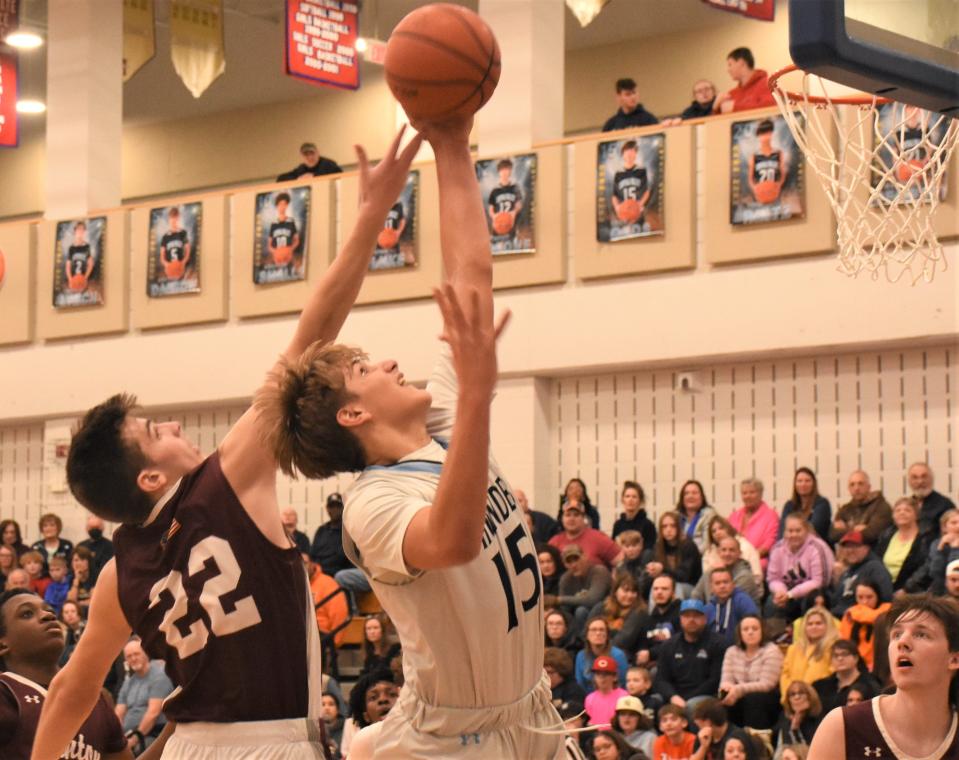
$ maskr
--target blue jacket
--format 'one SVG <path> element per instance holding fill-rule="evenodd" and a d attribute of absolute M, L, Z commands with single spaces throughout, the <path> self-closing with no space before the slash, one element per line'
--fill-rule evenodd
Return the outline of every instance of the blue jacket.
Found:
<path fill-rule="evenodd" d="M 752 598 L 738 587 L 734 587 L 732 596 L 724 603 L 719 602 L 715 595 L 711 596 L 707 606 L 707 629 L 730 645 L 734 642 L 735 631 L 740 620 L 747 615 L 760 615 L 759 609 Z"/>
<path fill-rule="evenodd" d="M 588 694 L 596 690 L 592 672 L 592 666 L 595 656 L 585 647 L 576 654 L 574 670 L 576 681 Z M 625 688 L 626 674 L 629 664 L 623 651 L 616 646 L 612 646 L 609 656 L 616 661 L 618 668 L 618 686 Z"/>
<path fill-rule="evenodd" d="M 47 588 L 44 595 L 44 601 L 51 606 L 57 616 L 59 616 L 68 594 L 71 586 L 71 579 L 68 575 L 63 581 L 50 583 Z"/>

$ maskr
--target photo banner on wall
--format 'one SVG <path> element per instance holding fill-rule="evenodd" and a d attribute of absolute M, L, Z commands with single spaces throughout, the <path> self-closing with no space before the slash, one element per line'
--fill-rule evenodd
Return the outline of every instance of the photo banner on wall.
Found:
<path fill-rule="evenodd" d="M 660 133 L 634 138 L 602 142 L 597 145 L 597 241 L 605 243 L 664 234 L 665 135 Z"/>
<path fill-rule="evenodd" d="M 105 249 L 106 216 L 86 219 L 57 222 L 54 256 L 55 262 L 53 285 L 53 306 L 58 309 L 98 305 L 104 304 L 103 277 L 103 254 Z"/>
<path fill-rule="evenodd" d="M 736 225 L 773 222 L 802 217 L 805 205 L 803 163 L 801 153 L 783 117 L 777 116 L 732 123 L 731 128 L 731 162 L 730 223 Z"/>
<path fill-rule="evenodd" d="M 258 285 L 302 280 L 306 278 L 307 230 L 309 221 L 311 192 L 308 186 L 258 193 L 255 200 L 253 282 Z"/>
<path fill-rule="evenodd" d="M 476 161 L 475 167 L 487 217 L 492 254 L 499 255 L 535 252 L 535 228 L 534 219 L 537 159 L 536 153 Z"/>
<path fill-rule="evenodd" d="M 946 136 L 949 126 L 948 119 L 937 119 L 938 115 L 917 107 L 895 102 L 891 102 L 877 106 L 875 115 L 876 125 L 872 132 L 875 157 L 871 174 L 871 183 L 874 188 L 883 183 L 880 192 L 871 202 L 873 206 L 892 203 L 907 204 L 914 203 L 920 198 L 924 198 L 924 202 L 931 202 L 930 194 L 924 194 L 926 177 L 936 173 L 927 171 L 926 166 Z M 945 201 L 948 195 L 948 171 L 942 175 L 939 193 L 940 202 Z M 907 192 L 903 191 L 899 184 L 911 183 Z M 913 175 L 918 173 L 918 177 L 913 180 Z"/>
<path fill-rule="evenodd" d="M 16 147 L 18 143 L 18 115 L 16 107 L 18 88 L 17 65 L 17 56 L 11 53 L 0 52 L 0 147 Z"/>
<path fill-rule="evenodd" d="M 399 269 L 409 267 L 415 267 L 417 263 L 416 250 L 416 213 L 419 178 L 419 170 L 414 170 L 409 173 L 406 183 L 397 200 L 388 213 L 383 228 L 378 235 L 375 250 L 369 269 L 374 270 Z"/>
<path fill-rule="evenodd" d="M 202 204 L 198 202 L 189 203 L 151 209 L 148 244 L 147 294 L 151 299 L 180 294 L 200 292 L 200 233 L 202 222 Z"/>
<path fill-rule="evenodd" d="M 288 75 L 319 85 L 356 90 L 359 86 L 359 60 L 356 46 L 359 24 L 359 3 L 342 0 L 286 0 L 286 70 Z"/>

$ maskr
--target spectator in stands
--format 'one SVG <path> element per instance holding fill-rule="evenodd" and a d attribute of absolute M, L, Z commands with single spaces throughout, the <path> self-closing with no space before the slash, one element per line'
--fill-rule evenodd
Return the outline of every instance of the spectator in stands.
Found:
<path fill-rule="evenodd" d="M 60 619 L 64 626 L 66 639 L 66 646 L 60 664 L 65 665 L 85 628 L 86 622 L 78 605 L 74 602 L 65 601 L 62 607 L 60 615 Z"/>
<path fill-rule="evenodd" d="M 35 593 L 42 598 L 50 581 L 49 577 L 44 575 L 44 567 L 43 556 L 40 552 L 31 549 L 20 556 L 20 563 L 21 567 L 27 574 L 29 578 L 29 588 Z"/>
<path fill-rule="evenodd" d="M 701 576 L 701 558 L 695 544 L 682 532 L 680 515 L 675 512 L 666 512 L 660 517 L 659 524 L 658 537 L 653 549 L 653 558 L 646 566 L 646 573 L 654 580 L 664 572 L 668 572 L 676 583 L 681 596 L 688 596 Z"/>
<path fill-rule="evenodd" d="M 611 729 L 623 737 L 631 748 L 640 750 L 646 758 L 653 758 L 653 744 L 657 735 L 653 727 L 653 722 L 647 714 L 646 707 L 640 698 L 630 695 L 622 697 L 616 702 L 614 715 L 611 722 Z"/>
<path fill-rule="evenodd" d="M 372 673 L 382 669 L 389 670 L 392 659 L 401 653 L 401 646 L 392 624 L 388 617 L 385 613 L 377 613 L 366 620 L 364 624 L 364 663 L 361 675 Z"/>
<path fill-rule="evenodd" d="M 921 535 L 931 538 L 939 535 L 939 520 L 942 514 L 948 510 L 955 508 L 955 504 L 947 497 L 934 490 L 934 475 L 927 463 L 919 462 L 912 464 L 907 473 L 909 487 L 919 507 L 919 530 Z"/>
<path fill-rule="evenodd" d="M 30 549 L 23 541 L 20 527 L 17 521 L 12 519 L 6 519 L 0 522 L 0 544 L 11 547 L 16 553 L 18 558 L 25 552 Z"/>
<path fill-rule="evenodd" d="M 571 628 L 570 621 L 566 613 L 559 609 L 552 609 L 547 612 L 545 616 L 544 630 L 545 646 L 562 649 L 568 653 L 574 658 L 583 647 L 583 642 Z"/>
<path fill-rule="evenodd" d="M 658 710 L 658 726 L 661 733 L 654 742 L 652 760 L 659 760 L 666 758 L 676 758 L 680 760 L 687 760 L 691 758 L 696 742 L 696 736 L 687 730 L 688 719 L 684 709 L 672 704 L 666 704 Z"/>
<path fill-rule="evenodd" d="M 572 631 L 578 635 L 584 630 L 584 625 L 593 607 L 604 599 L 609 592 L 612 585 L 612 576 L 605 566 L 593 563 L 577 544 L 569 544 L 562 550 L 562 557 L 566 570 L 560 580 L 558 597 L 544 596 L 544 602 L 547 607 L 561 606 L 572 618 Z"/>
<path fill-rule="evenodd" d="M 703 79 L 695 82 L 693 89 L 693 100 L 689 106 L 683 110 L 679 117 L 674 117 L 667 119 L 663 119 L 661 123 L 665 126 L 676 126 L 687 120 L 707 117 L 713 114 L 713 105 L 716 95 L 715 85 L 711 81 Z"/>
<path fill-rule="evenodd" d="M 736 629 L 740 620 L 747 615 L 759 616 L 759 609 L 751 597 L 734 585 L 731 571 L 727 568 L 721 567 L 712 569 L 710 576 L 711 593 L 707 606 L 707 625 L 712 633 L 724 639 L 728 645 L 733 643 Z"/>
<path fill-rule="evenodd" d="M 30 584 L 31 579 L 28 573 L 22 568 L 16 568 L 8 574 L 5 590 L 22 589 L 32 590 Z"/>
<path fill-rule="evenodd" d="M 356 735 L 361 728 L 383 721 L 397 701 L 399 690 L 391 671 L 387 668 L 362 675 L 353 687 L 349 696 L 350 720 L 345 723 L 341 745 L 341 752 L 344 757 L 349 757 L 351 752 L 355 752 L 357 757 L 373 757 L 373 743 L 360 744 L 363 740 L 356 740 Z"/>
<path fill-rule="evenodd" d="M 726 757 L 725 748 L 727 743 L 738 742 L 742 745 L 743 756 L 748 760 L 759 760 L 759 755 L 749 736 L 742 729 L 731 722 L 726 709 L 718 699 L 710 697 L 697 704 L 693 711 L 693 719 L 699 728 L 697 739 L 696 749 L 706 748 L 705 754 L 692 756 L 698 760 L 722 760 Z"/>
<path fill-rule="evenodd" d="M 546 513 L 532 509 L 526 494 L 522 489 L 514 489 L 513 494 L 516 501 L 526 515 L 530 517 L 533 526 L 532 530 L 534 542 L 538 544 L 545 544 L 551 538 L 562 530 L 561 525 Z"/>
<path fill-rule="evenodd" d="M 621 497 L 621 505 L 623 509 L 613 527 L 612 536 L 615 540 L 621 533 L 632 530 L 640 532 L 645 546 L 650 547 L 656 542 L 656 529 L 653 523 L 649 519 L 645 510 L 645 494 L 640 484 L 633 481 L 626 481 L 623 486 Z"/>
<path fill-rule="evenodd" d="M 644 756 L 641 752 L 630 746 L 623 736 L 612 730 L 601 730 L 593 735 L 591 744 L 592 752 L 590 756 L 596 760 L 641 760 Z"/>
<path fill-rule="evenodd" d="M 586 699 L 586 691 L 574 680 L 574 665 L 573 658 L 567 650 L 557 647 L 547 646 L 544 651 L 544 670 L 549 678 L 553 703 L 556 707 L 571 700 L 582 702 Z"/>
<path fill-rule="evenodd" d="M 547 543 L 543 544 L 537 543 L 536 550 L 543 583 L 542 593 L 556 596 L 559 592 L 559 583 L 563 570 L 563 564 L 561 552 L 554 546 Z"/>
<path fill-rule="evenodd" d="M 741 481 L 740 489 L 743 505 L 731 514 L 729 520 L 730 524 L 756 548 L 759 554 L 762 568 L 764 572 L 768 562 L 768 554 L 776 540 L 779 522 L 779 517 L 763 499 L 764 486 L 760 479 L 753 477 Z"/>
<path fill-rule="evenodd" d="M 933 593 L 941 595 L 945 588 L 945 570 L 951 563 L 959 558 L 959 510 L 952 509 L 943 513 L 940 517 L 940 531 L 941 535 L 938 542 L 934 544 L 930 554 L 929 563 L 929 573 L 931 577 L 931 589 Z"/>
<path fill-rule="evenodd" d="M 681 528 L 686 537 L 694 542 L 698 552 L 702 552 L 710 522 L 716 515 L 715 510 L 708 504 L 702 484 L 695 480 L 689 480 L 681 487 L 677 507 L 677 511 L 681 518 Z"/>
<path fill-rule="evenodd" d="M 120 689 L 115 710 L 128 741 L 128 746 L 135 755 L 141 754 L 161 732 L 166 721 L 162 711 L 163 702 L 175 688 L 166 675 L 161 661 L 151 662 L 138 639 L 132 639 L 123 649 L 128 674 Z"/>
<path fill-rule="evenodd" d="M 73 550 L 73 544 L 60 536 L 63 526 L 61 518 L 53 513 L 46 513 L 39 518 L 38 525 L 42 538 L 30 546 L 34 550 L 40 552 L 43 560 L 45 575 L 49 559 L 57 555 L 64 556 L 68 561 Z"/>
<path fill-rule="evenodd" d="M 780 523 L 778 538 L 782 539 L 785 528 L 785 521 L 789 514 L 798 513 L 806 519 L 824 541 L 829 541 L 829 535 L 831 524 L 831 506 L 828 500 L 819 494 L 816 475 L 810 468 L 801 467 L 796 470 L 794 477 L 793 494 L 783 507 Z"/>
<path fill-rule="evenodd" d="M 584 481 L 577 477 L 569 480 L 560 499 L 560 506 L 556 517 L 561 523 L 564 507 L 570 503 L 576 503 L 585 514 L 589 526 L 600 530 L 600 515 L 597 508 L 591 502 Z"/>
<path fill-rule="evenodd" d="M 10 546 L 4 544 L 0 544 L 0 593 L 4 590 L 6 585 L 8 574 L 18 567 L 18 559 L 16 551 Z"/>
<path fill-rule="evenodd" d="M 59 616 L 63 605 L 66 600 L 71 584 L 71 580 L 68 576 L 66 558 L 55 555 L 49 562 L 49 570 L 50 582 L 44 593 L 44 600 L 53 610 L 55 614 Z"/>
<path fill-rule="evenodd" d="M 638 531 L 628 530 L 619 534 L 615 540 L 622 549 L 623 553 L 623 559 L 614 569 L 613 574 L 615 578 L 621 575 L 629 575 L 637 581 L 640 589 L 648 589 L 653 579 L 646 573 L 646 566 L 653 558 L 652 551 L 645 549 L 643 536 Z"/>
<path fill-rule="evenodd" d="M 594 658 L 591 668 L 593 677 L 593 690 L 588 693 L 584 702 L 585 708 L 589 717 L 587 725 L 608 725 L 615 715 L 616 705 L 620 698 L 628 696 L 627 692 L 619 686 L 617 662 L 611 657 L 605 655 L 601 655 Z"/>
<path fill-rule="evenodd" d="M 588 694 L 595 688 L 592 672 L 594 660 L 603 656 L 611 659 L 617 663 L 617 681 L 624 684 L 628 663 L 622 650 L 612 644 L 609 626 L 602 617 L 594 617 L 587 620 L 586 633 L 586 642 L 583 648 L 577 654 L 575 660 L 575 674 L 577 682 Z"/>
<path fill-rule="evenodd" d="M 562 703 L 557 709 L 567 732 L 564 739 L 564 747 L 567 757 L 590 757 L 592 735 L 592 731 L 578 731 L 585 727 L 586 716 L 583 703 L 574 700 Z"/>
<path fill-rule="evenodd" d="M 640 596 L 637 582 L 631 575 L 625 574 L 614 578 L 612 588 L 607 597 L 592 608 L 589 613 L 589 617 L 601 616 L 605 619 L 614 635 L 619 633 L 626 624 L 634 625 L 636 620 L 645 612 L 646 605 Z"/>
<path fill-rule="evenodd" d="M 709 586 L 709 578 L 712 571 L 716 569 L 726 569 L 731 573 L 734 586 L 746 594 L 758 605 L 763 595 L 763 587 L 761 583 L 757 584 L 753 571 L 748 562 L 742 559 L 740 542 L 732 536 L 725 536 L 719 540 L 717 551 L 719 562 L 701 577 L 690 597 L 706 601 L 711 593 Z M 715 523 L 722 518 L 716 518 Z"/>
<path fill-rule="evenodd" d="M 657 671 L 654 689 L 671 703 L 690 711 L 700 702 L 717 693 L 719 685 L 723 659 L 727 643 L 707 629 L 706 606 L 698 600 L 687 599 L 682 602 L 680 608 L 680 619 L 681 631 L 660 647 L 657 658 Z"/>
<path fill-rule="evenodd" d="M 650 670 L 642 666 L 631 666 L 627 671 L 625 688 L 629 695 L 639 700 L 643 704 L 644 714 L 652 720 L 658 710 L 664 703 L 662 696 L 653 691 L 653 678 Z"/>
<path fill-rule="evenodd" d="M 863 580 L 856 584 L 856 604 L 847 609 L 840 622 L 839 631 L 841 638 L 849 640 L 856 644 L 860 655 L 867 669 L 873 671 L 874 659 L 874 646 L 878 630 L 884 623 L 884 617 L 890 606 L 890 602 L 879 603 L 879 589 L 873 581 Z"/>
<path fill-rule="evenodd" d="M 651 593 L 651 606 L 649 610 L 628 621 L 613 642 L 629 654 L 630 659 L 640 665 L 650 665 L 656 661 L 658 651 L 662 645 L 680 630 L 679 612 L 680 600 L 675 597 L 675 582 L 671 575 L 664 573 L 657 577 L 653 582 Z"/>
<path fill-rule="evenodd" d="M 776 748 L 797 745 L 809 745 L 822 716 L 822 706 L 818 694 L 808 682 L 795 680 L 790 682 L 785 692 L 784 710 L 773 730 L 773 743 Z"/>
<path fill-rule="evenodd" d="M 765 616 L 778 617 L 790 622 L 801 615 L 829 584 L 834 563 L 832 551 L 826 543 L 810 529 L 810 525 L 799 512 L 792 512 L 786 520 L 784 538 L 775 544 L 771 553 L 767 574 L 769 593 L 765 607 Z"/>
<path fill-rule="evenodd" d="M 711 521 L 705 537 L 702 559 L 702 572 L 706 577 L 713 567 L 718 566 L 729 565 L 720 557 L 719 544 L 723 538 L 732 537 L 736 539 L 740 548 L 740 558 L 748 562 L 754 577 L 755 583 L 758 587 L 762 587 L 764 580 L 764 574 L 758 550 L 725 518 L 717 514 Z"/>
<path fill-rule="evenodd" d="M 76 603 L 85 611 L 89 606 L 94 585 L 90 572 L 90 565 L 91 555 L 88 549 L 78 547 L 72 554 L 71 563 L 73 578 L 67 599 Z"/>
<path fill-rule="evenodd" d="M 725 113 L 736 112 L 776 105 L 775 101 L 768 87 L 768 79 L 766 71 L 755 68 L 754 58 L 749 48 L 739 47 L 730 52 L 727 58 L 727 70 L 730 76 L 738 84 L 730 90 L 718 96 L 713 105 L 713 113 Z"/>
<path fill-rule="evenodd" d="M 315 144 L 311 142 L 304 142 L 300 147 L 300 155 L 303 161 L 291 171 L 280 174 L 275 181 L 279 182 L 293 180 L 305 175 L 319 176 L 339 173 L 343 171 L 341 167 L 331 159 L 321 156 Z"/>
<path fill-rule="evenodd" d="M 620 563 L 624 557 L 620 547 L 604 533 L 587 525 L 584 511 L 578 502 L 570 501 L 563 507 L 562 520 L 563 531 L 550 539 L 549 543 L 561 550 L 572 543 L 578 545 L 592 563 L 602 565 L 608 570 Z"/>
<path fill-rule="evenodd" d="M 747 615 L 742 618 L 736 628 L 734 645 L 726 650 L 723 662 L 719 690 L 720 697 L 734 723 L 758 729 L 771 729 L 778 718 L 780 698 L 779 681 L 783 663 L 783 655 L 778 646 L 767 639 L 763 621 L 756 615 Z"/>
<path fill-rule="evenodd" d="M 838 542 L 843 535 L 854 530 L 859 531 L 867 544 L 874 545 L 881 534 L 892 522 L 891 508 L 880 491 L 872 491 L 868 474 L 861 470 L 856 470 L 850 475 L 848 487 L 851 498 L 850 502 L 841 506 L 835 516 L 830 534 L 831 541 Z"/>
<path fill-rule="evenodd" d="M 342 527 L 343 501 L 340 493 L 332 493 L 326 499 L 326 511 L 329 519 L 316 529 L 309 553 L 312 561 L 320 565 L 324 573 L 335 577 L 338 572 L 347 569 L 355 569 L 344 552 L 342 541 Z M 358 571 L 361 576 L 362 572 Z"/>
<path fill-rule="evenodd" d="M 942 595 L 959 603 L 959 560 L 954 560 L 946 567 L 945 582 L 945 593 Z"/>
<path fill-rule="evenodd" d="M 349 610 L 347 601 L 343 594 L 334 594 L 340 587 L 333 578 L 323 572 L 319 565 L 311 560 L 306 552 L 301 553 L 308 576 L 318 627 L 322 638 L 328 638 L 329 633 L 346 621 L 349 616 Z M 337 646 L 341 644 L 346 632 L 341 631 L 334 635 L 333 643 Z M 325 656 L 335 657 L 335 652 L 331 646 L 325 650 Z"/>
<path fill-rule="evenodd" d="M 91 552 L 91 575 L 94 585 L 97 580 L 102 569 L 114 555 L 114 549 L 112 541 L 104 537 L 104 529 L 105 525 L 102 519 L 92 514 L 87 517 L 86 527 L 88 538 L 76 545 L 85 548 Z"/>
<path fill-rule="evenodd" d="M 892 600 L 893 588 L 891 577 L 883 564 L 864 541 L 862 533 L 857 530 L 851 530 L 840 539 L 839 559 L 833 570 L 834 582 L 828 591 L 833 615 L 840 619 L 848 608 L 855 604 L 855 588 L 862 581 L 872 581 L 879 591 L 880 603 Z"/>
<path fill-rule="evenodd" d="M 308 536 L 297 529 L 298 518 L 298 514 L 295 508 L 288 507 L 281 510 L 281 521 L 285 531 L 292 541 L 299 552 L 309 554 L 311 546 Z"/>
<path fill-rule="evenodd" d="M 787 703 L 787 691 L 790 684 L 795 681 L 810 683 L 829 676 L 832 672 L 832 645 L 839 638 L 837 621 L 824 607 L 812 607 L 795 625 L 794 639 L 786 651 L 780 679 L 780 691 L 783 704 Z"/>
<path fill-rule="evenodd" d="M 619 107 L 617 113 L 605 122 L 601 131 L 605 132 L 657 124 L 658 120 L 654 115 L 647 111 L 639 101 L 636 82 L 631 78 L 622 78 L 616 81 L 616 96 Z"/>
<path fill-rule="evenodd" d="M 921 591 L 931 580 L 926 567 L 928 555 L 928 538 L 920 535 L 918 502 L 912 497 L 904 497 L 895 502 L 892 512 L 893 525 L 889 526 L 881 535 L 876 545 L 875 552 L 889 572 L 893 582 L 893 588 L 897 591 L 901 589 L 909 593 Z"/>
<path fill-rule="evenodd" d="M 813 682 L 812 685 L 819 697 L 825 714 L 838 706 L 845 705 L 849 690 L 855 686 L 869 700 L 879 692 L 879 684 L 863 666 L 856 644 L 844 639 L 839 639 L 833 643 L 831 650 L 831 662 L 833 674 Z"/>
<path fill-rule="evenodd" d="M 339 700 L 330 692 L 323 692 L 322 697 L 322 715 L 330 748 L 331 760 L 343 760 L 340 750 L 345 719 L 341 713 Z"/>

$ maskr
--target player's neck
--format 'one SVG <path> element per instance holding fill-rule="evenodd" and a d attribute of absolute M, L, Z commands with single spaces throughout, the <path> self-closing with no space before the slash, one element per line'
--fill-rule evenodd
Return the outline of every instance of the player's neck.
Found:
<path fill-rule="evenodd" d="M 14 656 L 8 656 L 5 658 L 6 670 L 24 678 L 28 679 L 39 685 L 47 688 L 58 670 L 57 659 L 46 663 L 20 661 Z"/>
<path fill-rule="evenodd" d="M 362 443 L 369 465 L 388 465 L 396 462 L 428 444 L 431 439 L 422 420 L 418 421 L 407 428 L 385 427 L 368 431 Z"/>
<path fill-rule="evenodd" d="M 950 728 L 953 717 L 953 712 L 949 704 L 949 680 L 942 685 L 929 688 L 906 690 L 898 690 L 893 694 L 879 699 L 879 711 L 885 729 L 900 747 L 907 748 L 919 757 L 927 755 L 934 751 L 946 736 Z M 922 746 L 917 746 L 920 737 L 924 740 Z"/>

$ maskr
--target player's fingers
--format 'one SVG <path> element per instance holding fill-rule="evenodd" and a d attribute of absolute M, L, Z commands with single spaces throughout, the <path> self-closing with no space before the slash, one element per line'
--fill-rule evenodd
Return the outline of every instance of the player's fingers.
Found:
<path fill-rule="evenodd" d="M 399 129 L 394 137 L 389 149 L 385 155 L 384 160 L 391 160 L 395 158 L 404 134 L 406 130 L 406 126 L 404 123 Z"/>
<path fill-rule="evenodd" d="M 409 144 L 404 148 L 399 158 L 399 161 L 402 165 L 407 166 L 413 161 L 420 148 L 424 139 L 422 134 L 418 133 L 411 139 Z"/>
<path fill-rule="evenodd" d="M 452 319 L 448 300 L 445 293 L 440 288 L 433 288 L 433 297 L 441 313 L 444 325 L 443 334 L 440 339 L 448 340 L 449 327 Z"/>
<path fill-rule="evenodd" d="M 451 284 L 448 283 L 444 285 L 444 295 L 448 302 L 451 318 L 450 324 L 456 328 L 462 330 L 467 324 L 467 320 L 460 303 L 457 293 Z"/>
<path fill-rule="evenodd" d="M 498 340 L 510 323 L 512 316 L 511 309 L 507 308 L 501 312 L 496 319 L 494 330 L 494 337 Z"/>
<path fill-rule="evenodd" d="M 364 148 L 358 144 L 353 146 L 357 157 L 358 168 L 360 176 L 361 188 L 361 193 L 364 187 L 365 188 L 369 173 L 369 164 L 367 155 Z"/>

